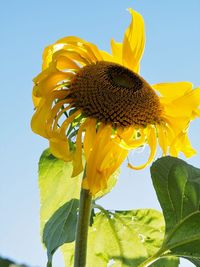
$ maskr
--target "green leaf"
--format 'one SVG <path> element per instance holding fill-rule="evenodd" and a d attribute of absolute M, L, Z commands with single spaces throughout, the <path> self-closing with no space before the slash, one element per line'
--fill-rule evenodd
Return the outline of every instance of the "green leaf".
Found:
<path fill-rule="evenodd" d="M 157 211 L 153 210 L 118 211 L 114 212 L 107 211 L 101 208 L 102 211 L 96 214 L 93 224 L 89 229 L 88 242 L 87 267 L 105 267 L 109 266 L 118 267 L 138 267 L 139 264 L 158 251 L 162 244 L 164 233 L 164 220 L 162 214 Z M 63 252 L 65 259 L 65 263 L 67 267 L 73 267 L 74 243 L 63 245 Z M 158 267 L 177 267 L 179 262 L 176 258 L 164 259 L 151 266 Z"/>
<path fill-rule="evenodd" d="M 149 266 L 153 267 L 178 267 L 180 262 L 179 263 L 179 259 L 176 257 L 175 257 L 171 256 L 173 257 L 168 257 L 156 259 L 156 262 L 155 262 Z"/>
<path fill-rule="evenodd" d="M 48 256 L 50 263 L 52 259 L 52 256 L 55 251 L 63 242 L 68 241 L 74 239 L 74 236 L 76 224 L 76 218 L 78 202 L 80 191 L 80 187 L 82 178 L 82 174 L 75 178 L 71 178 L 72 168 L 72 164 L 69 162 L 65 162 L 56 158 L 50 153 L 49 148 L 43 152 L 39 162 L 39 183 L 40 193 L 41 207 L 40 211 L 41 227 L 41 235 L 43 236 L 43 240 L 48 250 Z M 65 232 L 65 236 L 62 235 L 63 231 Z M 74 224 L 72 228 L 73 222 Z"/>
<path fill-rule="evenodd" d="M 77 214 L 79 205 L 79 201 L 76 199 L 72 199 L 57 210 L 50 219 L 45 225 L 43 233 L 43 241 L 47 249 L 49 263 L 50 262 L 52 261 L 52 257 L 57 248 L 64 244 L 64 243 L 73 242 L 75 239 L 75 235 L 77 220 Z"/>
<path fill-rule="evenodd" d="M 197 266 L 200 266 L 200 170 L 179 159 L 171 157 L 165 157 L 156 161 L 151 168 L 151 174 L 155 190 L 164 214 L 166 225 L 166 231 L 164 241 L 160 253 L 162 256 L 165 252 L 169 255 L 174 255 L 187 258 Z"/>

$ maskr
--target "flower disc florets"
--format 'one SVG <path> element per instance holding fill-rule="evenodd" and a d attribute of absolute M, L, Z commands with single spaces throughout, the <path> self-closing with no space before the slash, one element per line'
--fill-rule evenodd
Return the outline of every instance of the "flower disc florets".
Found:
<path fill-rule="evenodd" d="M 83 67 L 75 76 L 71 83 L 69 98 L 71 98 L 75 107 L 81 109 L 86 117 L 94 118 L 101 122 L 119 126 L 129 126 L 133 125 L 138 126 L 145 126 L 151 123 L 155 123 L 160 121 L 161 108 L 159 99 L 155 92 L 145 80 L 137 74 L 126 68 L 118 64 L 104 61 L 101 61 L 94 64 Z"/>

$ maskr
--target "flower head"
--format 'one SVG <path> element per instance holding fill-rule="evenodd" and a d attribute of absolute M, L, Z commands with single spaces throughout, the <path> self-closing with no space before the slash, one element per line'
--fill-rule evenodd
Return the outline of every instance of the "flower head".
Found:
<path fill-rule="evenodd" d="M 33 100 L 36 110 L 31 123 L 33 131 L 49 140 L 51 152 L 57 157 L 66 161 L 73 161 L 73 177 L 83 171 L 82 159 L 84 154 L 86 162 L 86 177 L 83 182 L 83 187 L 89 189 L 93 195 L 107 188 L 107 181 L 128 155 L 129 150 L 148 144 L 150 148 L 149 160 L 141 166 L 135 167 L 129 164 L 129 168 L 140 169 L 148 165 L 154 158 L 158 142 L 164 155 L 169 154 L 175 156 L 182 152 L 188 157 L 194 154 L 195 150 L 191 146 L 187 133 L 190 121 L 200 115 L 200 88 L 194 89 L 190 82 L 167 83 L 150 85 L 139 75 L 140 63 L 145 43 L 145 32 L 143 19 L 141 15 L 130 9 L 132 20 L 124 35 L 123 43 L 118 43 L 111 39 L 112 55 L 98 49 L 95 45 L 76 37 L 65 37 L 45 49 L 43 56 L 43 70 L 34 80 L 35 85 L 33 89 Z"/>

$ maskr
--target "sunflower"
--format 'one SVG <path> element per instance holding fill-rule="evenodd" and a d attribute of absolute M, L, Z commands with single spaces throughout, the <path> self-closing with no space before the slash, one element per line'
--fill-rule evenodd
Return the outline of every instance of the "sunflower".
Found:
<path fill-rule="evenodd" d="M 200 116 L 200 88 L 194 89 L 192 83 L 186 82 L 165 83 L 150 85 L 139 73 L 141 60 L 145 45 L 145 28 L 142 16 L 134 10 L 129 9 L 132 19 L 130 24 L 125 32 L 123 42 L 119 43 L 111 40 L 111 54 L 98 49 L 95 45 L 77 37 L 66 37 L 59 40 L 54 44 L 44 49 L 42 72 L 34 79 L 33 98 L 35 109 L 31 124 L 33 131 L 49 140 L 50 148 L 53 155 L 65 161 L 73 161 L 73 171 L 72 176 L 76 176 L 83 171 L 83 157 L 86 164 L 86 171 L 82 186 L 90 191 L 93 196 L 98 192 L 106 189 L 109 177 L 116 171 L 127 156 L 129 151 L 147 144 L 151 150 L 147 162 L 140 166 L 133 166 L 129 163 L 129 167 L 133 169 L 142 169 L 154 159 L 158 143 L 164 155 L 169 154 L 176 157 L 181 151 L 187 158 L 195 154 L 188 137 L 188 129 L 190 121 Z"/>

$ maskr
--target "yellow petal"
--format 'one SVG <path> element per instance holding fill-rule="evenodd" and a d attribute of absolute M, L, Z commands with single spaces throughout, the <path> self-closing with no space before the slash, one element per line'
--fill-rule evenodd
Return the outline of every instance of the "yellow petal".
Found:
<path fill-rule="evenodd" d="M 45 97 L 54 90 L 58 88 L 59 90 L 59 88 L 64 85 L 59 85 L 64 81 L 71 80 L 74 76 L 74 74 L 69 72 L 63 72 L 56 70 L 53 71 L 51 70 L 46 69 L 43 74 L 43 72 L 34 79 L 35 85 L 33 89 L 33 94 L 38 97 Z M 41 75 L 45 74 L 44 75 L 44 76 Z M 47 72 L 47 76 L 46 74 Z"/>
<path fill-rule="evenodd" d="M 84 130 L 87 123 L 87 119 L 86 121 L 82 123 L 78 131 L 77 137 L 76 140 L 76 150 L 74 154 L 73 155 L 73 170 L 72 177 L 75 177 L 83 171 L 82 156 L 82 134 Z"/>
<path fill-rule="evenodd" d="M 51 137 L 49 140 L 49 144 L 51 153 L 56 157 L 65 161 L 69 161 L 72 160 L 72 153 L 70 151 L 68 142 L 67 138 L 64 140 L 60 139 L 59 136 L 57 137 Z"/>
<path fill-rule="evenodd" d="M 195 110 L 200 106 L 200 88 L 199 88 L 192 90 L 183 96 L 173 101 L 173 103 L 172 103 L 174 107 L 176 106 L 178 110 L 177 111 L 176 113 L 184 115 L 185 116 L 191 116 L 191 113 Z M 181 114 L 181 109 L 182 109 L 182 113 Z M 180 113 L 178 113 L 179 111 Z"/>
<path fill-rule="evenodd" d="M 50 65 L 51 64 L 54 53 L 59 53 L 60 55 L 64 55 L 69 58 L 77 61 L 84 65 L 87 64 L 91 64 L 93 61 L 89 54 L 82 48 L 81 47 L 70 44 L 62 44 L 64 45 L 60 46 L 60 49 L 56 48 L 54 49 L 53 47 L 53 53 L 51 47 L 49 52 L 45 52 L 46 56 L 43 57 L 43 65 L 42 69 L 44 70 L 48 68 Z M 58 47 L 59 45 L 60 44 L 56 44 L 52 46 L 54 47 Z"/>
<path fill-rule="evenodd" d="M 195 116 L 200 117 L 200 109 L 197 108 L 194 112 L 194 117 L 197 117 Z"/>
<path fill-rule="evenodd" d="M 89 60 L 83 56 L 83 55 L 76 51 L 70 50 L 66 50 L 68 51 L 65 51 L 66 56 L 71 59 L 76 61 L 84 66 L 84 65 L 88 65 L 92 63 L 92 62 L 93 61 Z"/>
<path fill-rule="evenodd" d="M 47 121 L 47 131 L 50 136 L 52 131 L 56 131 L 59 126 L 58 127 L 58 122 L 61 116 L 72 107 L 72 104 L 68 105 L 66 108 L 62 108 L 62 109 L 61 108 L 65 103 L 66 105 L 66 100 L 61 100 L 63 101 L 60 101 L 53 107 L 49 116 L 49 119 Z M 61 110 L 60 112 L 59 109 L 61 109 Z"/>
<path fill-rule="evenodd" d="M 52 61 L 52 57 L 55 52 L 62 49 L 63 45 L 57 44 L 52 44 L 54 45 L 50 45 L 45 48 L 43 52 L 42 59 L 43 59 L 42 68 L 43 72 L 46 68 L 48 68 L 50 64 Z"/>
<path fill-rule="evenodd" d="M 31 127 L 33 131 L 34 132 L 46 138 L 50 137 L 49 136 L 47 126 L 48 128 L 47 121 L 50 119 L 51 115 L 51 111 L 54 99 L 58 99 L 58 101 L 61 97 L 61 99 L 66 96 L 66 92 L 60 91 L 55 91 L 47 98 L 42 98 L 32 118 L 31 123 Z"/>
<path fill-rule="evenodd" d="M 35 108 L 37 108 L 41 100 L 41 98 L 36 96 L 32 93 L 32 99 L 34 107 Z"/>
<path fill-rule="evenodd" d="M 82 113 L 80 112 L 82 111 L 78 110 L 76 111 L 71 115 L 64 121 L 59 129 L 60 134 L 61 136 L 65 136 L 66 135 L 66 131 L 70 123 L 77 117 Z"/>
<path fill-rule="evenodd" d="M 87 161 L 93 148 L 95 140 L 96 134 L 96 120 L 94 119 L 88 119 L 87 122 L 85 134 L 84 139 L 84 149 L 86 161 Z"/>
<path fill-rule="evenodd" d="M 139 166 L 133 166 L 132 164 L 128 163 L 128 167 L 135 170 L 139 170 L 144 168 L 151 163 L 155 156 L 157 143 L 157 138 L 156 131 L 155 127 L 149 127 L 148 130 L 148 141 L 147 141 L 149 145 L 150 150 L 150 154 L 148 159 L 147 162 Z"/>
<path fill-rule="evenodd" d="M 124 131 L 120 133 L 120 129 L 118 130 L 116 135 L 114 136 L 113 137 L 114 142 L 116 142 L 121 148 L 129 150 L 137 148 L 141 146 L 145 143 L 146 143 L 146 136 L 143 129 L 142 128 L 139 130 L 132 127 L 131 127 L 127 129 L 122 130 Z M 138 135 L 139 133 L 139 137 Z"/>
<path fill-rule="evenodd" d="M 100 165 L 97 166 L 99 172 L 103 171 L 107 169 L 111 169 L 112 170 L 114 166 L 115 171 L 116 170 L 119 163 L 117 162 L 119 162 L 123 163 L 121 161 L 121 155 L 123 159 L 122 160 L 124 160 L 124 159 L 123 155 L 127 156 L 128 155 L 128 151 L 125 149 L 123 149 L 117 145 L 112 143 L 113 142 L 109 142 L 109 144 L 107 144 L 104 150 L 104 158 L 101 159 Z"/>
<path fill-rule="evenodd" d="M 87 52 L 88 53 L 94 57 L 96 61 L 98 60 L 102 60 L 102 57 L 99 50 L 96 45 L 93 44 L 82 39 L 78 37 L 72 36 L 68 36 L 70 37 L 65 37 L 61 39 L 56 42 L 58 44 L 63 44 L 61 43 L 68 44 L 73 44 L 80 47 L 84 48 Z"/>
<path fill-rule="evenodd" d="M 175 139 L 172 144 L 170 148 L 170 155 L 177 157 L 178 157 L 179 152 L 182 152 L 187 158 L 192 156 L 196 154 L 196 150 L 192 148 L 187 132 L 181 132 Z"/>
<path fill-rule="evenodd" d="M 70 37 L 65 37 L 57 41 L 56 43 L 45 48 L 43 55 L 43 70 L 47 68 L 52 61 L 52 59 L 53 55 L 59 51 L 67 52 L 68 55 L 71 59 L 80 61 L 81 63 L 86 64 L 94 63 L 103 59 L 100 52 L 97 47 L 93 44 L 86 41 L 80 38 L 73 36 L 68 36 Z"/>
<path fill-rule="evenodd" d="M 101 55 L 104 61 L 113 62 L 115 62 L 115 59 L 112 55 L 105 51 L 101 50 L 100 51 Z"/>
<path fill-rule="evenodd" d="M 106 145 L 110 142 L 110 138 L 112 131 L 112 127 L 108 125 L 103 125 L 102 123 L 102 126 L 98 131 L 95 138 L 94 145 L 92 152 L 90 154 L 87 164 L 87 173 L 89 176 L 90 177 L 95 177 L 96 169 L 97 171 L 97 166 L 100 166 L 100 162 L 104 159 L 105 153 L 104 153 Z"/>
<path fill-rule="evenodd" d="M 176 98 L 180 97 L 187 93 L 191 91 L 193 87 L 193 84 L 189 82 L 172 82 L 170 83 L 161 83 L 152 85 L 152 87 L 156 90 L 164 97 L 170 98 L 170 100 Z"/>
<path fill-rule="evenodd" d="M 156 127 L 156 128 L 158 132 L 158 141 L 161 148 L 163 152 L 163 156 L 165 156 L 167 154 L 169 146 L 170 146 L 175 136 L 175 134 L 173 130 L 171 129 L 169 125 L 165 124 L 160 124 L 162 125 L 157 124 Z"/>
<path fill-rule="evenodd" d="M 94 63 L 96 62 L 96 58 L 94 57 L 93 53 L 89 53 L 83 46 L 81 46 L 74 44 L 67 44 L 63 46 L 62 51 L 63 49 L 66 53 L 67 55 L 69 52 L 73 52 L 75 53 L 85 60 L 87 63 L 88 64 Z"/>
<path fill-rule="evenodd" d="M 56 44 L 65 44 L 70 43 L 68 44 L 73 43 L 85 43 L 86 41 L 79 37 L 75 36 L 66 36 L 68 37 L 64 37 L 60 39 L 57 41 L 56 40 Z"/>
<path fill-rule="evenodd" d="M 44 137 L 48 138 L 48 135 L 46 129 L 46 123 L 48 119 L 51 112 L 51 110 L 52 104 L 55 98 L 59 98 L 60 94 L 60 92 L 54 92 L 49 98 L 45 99 L 46 98 L 41 99 L 41 100 L 32 118 L 31 123 L 31 127 L 33 131 L 34 132 Z"/>
<path fill-rule="evenodd" d="M 200 88 L 192 90 L 191 91 L 181 97 L 178 98 L 166 104 L 163 104 L 164 110 L 164 115 L 163 115 L 169 122 L 169 124 L 172 124 L 172 128 L 178 128 L 181 130 L 185 129 L 189 123 L 194 117 L 194 115 L 200 105 Z"/>
<path fill-rule="evenodd" d="M 116 62 L 122 65 L 123 64 L 122 59 L 122 43 L 116 42 L 115 42 L 113 38 L 111 41 L 111 46 L 112 54 L 115 59 L 115 63 Z"/>
<path fill-rule="evenodd" d="M 60 53 L 60 50 L 59 52 L 55 53 L 53 57 L 53 60 L 57 61 L 56 62 L 56 68 L 61 71 L 66 70 L 70 71 L 79 70 L 80 68 L 77 64 L 68 57 L 67 57 L 66 53 Z"/>
<path fill-rule="evenodd" d="M 108 125 L 103 125 L 98 131 L 95 137 L 94 147 L 90 153 L 89 157 L 87 161 L 86 173 L 86 177 L 83 182 L 83 187 L 88 188 L 93 195 L 102 190 L 106 188 L 108 179 L 116 170 L 121 164 L 127 155 L 128 152 L 120 147 L 112 141 L 111 137 L 112 131 L 112 127 Z"/>
<path fill-rule="evenodd" d="M 49 104 L 45 105 L 46 100 L 44 99 L 43 98 L 40 102 L 38 107 L 31 120 L 31 127 L 33 132 L 38 134 L 46 138 L 48 138 L 48 135 L 45 128 L 46 126 L 46 121 L 48 117 L 48 113 L 50 112 L 50 106 Z M 46 107 L 47 105 L 47 109 Z"/>
<path fill-rule="evenodd" d="M 165 120 L 170 128 L 174 133 L 174 136 L 176 136 L 181 132 L 188 128 L 190 122 L 190 118 L 186 117 L 177 117 L 167 116 L 166 115 Z"/>
<path fill-rule="evenodd" d="M 139 72 L 139 69 L 140 61 L 142 57 L 145 45 L 145 28 L 143 19 L 141 15 L 135 11 L 131 9 L 129 9 L 129 11 L 132 17 L 132 20 L 130 25 L 126 31 L 124 36 L 123 45 L 123 65 L 127 67 L 135 72 Z"/>

